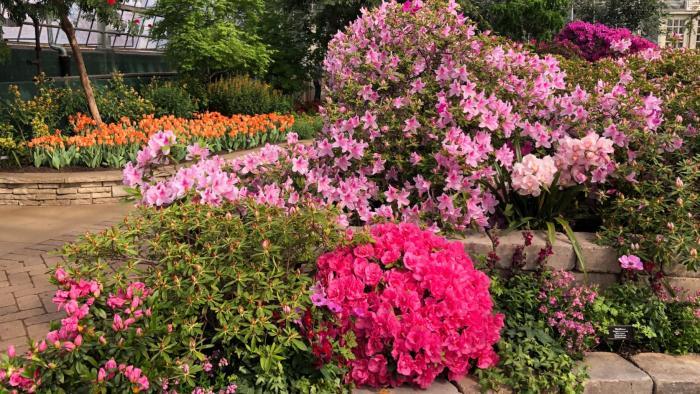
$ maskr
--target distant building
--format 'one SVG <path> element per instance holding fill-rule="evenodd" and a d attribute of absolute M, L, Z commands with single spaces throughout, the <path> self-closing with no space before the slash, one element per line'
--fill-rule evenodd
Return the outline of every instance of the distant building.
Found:
<path fill-rule="evenodd" d="M 696 17 L 691 19 L 692 16 L 697 15 L 700 10 L 700 0 L 665 0 L 667 4 L 667 14 L 661 26 L 658 42 L 659 46 L 672 46 L 696 49 L 700 49 L 700 18 Z"/>

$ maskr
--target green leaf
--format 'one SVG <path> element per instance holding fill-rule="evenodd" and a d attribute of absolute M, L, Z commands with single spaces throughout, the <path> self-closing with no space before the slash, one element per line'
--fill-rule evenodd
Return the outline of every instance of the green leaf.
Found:
<path fill-rule="evenodd" d="M 581 264 L 582 270 L 584 274 L 584 278 L 587 282 L 587 272 L 585 267 L 585 263 L 583 255 L 581 246 L 576 237 L 567 220 L 563 218 L 559 217 L 555 219 L 563 228 L 567 236 L 571 242 L 575 253 L 578 259 Z"/>
<path fill-rule="evenodd" d="M 556 239 L 556 235 L 555 224 L 552 222 L 546 222 L 548 239 L 552 247 L 555 243 Z"/>

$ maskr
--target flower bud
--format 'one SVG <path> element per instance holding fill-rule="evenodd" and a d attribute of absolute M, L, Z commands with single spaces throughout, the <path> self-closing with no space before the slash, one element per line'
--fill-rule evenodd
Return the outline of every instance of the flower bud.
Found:
<path fill-rule="evenodd" d="M 673 232 L 675 230 L 675 226 L 674 223 L 670 222 L 667 223 L 667 228 L 671 231 Z"/>
<path fill-rule="evenodd" d="M 693 248 L 690 251 L 690 255 L 692 258 L 696 258 L 698 256 L 698 252 L 697 249 Z"/>
<path fill-rule="evenodd" d="M 685 185 L 684 184 L 683 180 L 679 177 L 677 177 L 675 181 L 676 187 L 681 188 Z"/>
<path fill-rule="evenodd" d="M 683 206 L 684 202 L 683 198 L 681 198 L 679 197 L 676 201 L 679 206 Z"/>

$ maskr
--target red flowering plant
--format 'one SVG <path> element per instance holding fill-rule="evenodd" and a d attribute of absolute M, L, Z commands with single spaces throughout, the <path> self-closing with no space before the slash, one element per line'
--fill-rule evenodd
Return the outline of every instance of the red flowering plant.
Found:
<path fill-rule="evenodd" d="M 410 223 L 396 224 L 377 224 L 370 229 L 371 242 L 341 248 L 319 257 L 317 279 L 311 298 L 315 305 L 330 310 L 335 317 L 339 334 L 351 332 L 357 343 L 353 350 L 354 357 L 347 360 L 349 372 L 345 379 L 356 384 L 378 387 L 414 384 L 426 389 L 439 375 L 445 373 L 449 379 L 458 379 L 467 374 L 472 367 L 485 368 L 495 365 L 499 360 L 492 347 L 500 338 L 499 333 L 503 323 L 503 315 L 493 313 L 493 303 L 489 293 L 489 278 L 475 268 L 461 243 L 447 240 Z"/>

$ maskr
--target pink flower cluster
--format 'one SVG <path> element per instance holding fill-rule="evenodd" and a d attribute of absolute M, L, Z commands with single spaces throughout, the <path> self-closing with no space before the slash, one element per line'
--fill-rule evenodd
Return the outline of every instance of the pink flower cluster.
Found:
<path fill-rule="evenodd" d="M 112 329 L 115 331 L 125 331 L 138 320 L 144 316 L 150 316 L 151 312 L 150 308 L 144 309 L 139 307 L 141 307 L 145 298 L 151 294 L 151 290 L 147 288 L 145 284 L 141 282 L 132 282 L 127 287 L 126 291 L 119 289 L 116 295 L 110 294 L 107 301 L 107 306 L 114 310 Z M 119 312 L 122 312 L 128 317 L 124 320 Z M 141 332 L 137 327 L 137 335 Z"/>
<path fill-rule="evenodd" d="M 640 271 L 644 270 L 644 266 L 641 260 L 638 256 L 634 255 L 622 255 L 618 260 L 622 269 L 629 270 L 633 270 Z"/>
<path fill-rule="evenodd" d="M 579 21 L 574 21 L 565 26 L 558 34 L 555 38 L 555 41 L 563 43 L 570 43 L 576 46 L 587 60 L 594 61 L 607 57 L 617 57 L 657 48 L 655 44 L 650 41 L 631 33 L 628 29 L 622 28 L 613 28 L 602 24 Z"/>
<path fill-rule="evenodd" d="M 555 158 L 556 165 L 560 172 L 559 186 L 570 186 L 576 184 L 585 184 L 586 182 L 597 183 L 604 183 L 609 175 L 615 170 L 615 164 L 612 157 L 614 153 L 614 141 L 605 137 L 601 137 L 595 133 L 591 133 L 581 139 L 576 139 L 568 137 L 564 137 L 559 142 L 559 146 Z"/>
<path fill-rule="evenodd" d="M 41 381 L 39 377 L 38 370 L 35 370 L 33 379 L 25 376 L 25 368 L 22 367 L 18 368 L 12 368 L 7 370 L 3 369 L 0 369 L 0 383 L 7 383 L 11 388 L 20 389 L 30 393 L 36 392 L 37 387 L 40 385 Z M 14 346 L 10 345 L 7 351 L 7 355 L 10 360 L 16 357 L 16 351 Z"/>
<path fill-rule="evenodd" d="M 92 280 L 88 281 L 83 279 L 77 281 L 69 277 L 64 269 L 58 268 L 54 275 L 62 289 L 57 290 L 53 298 L 53 303 L 57 305 L 58 310 L 63 309 L 67 316 L 61 320 L 61 325 L 58 330 L 50 331 L 46 336 L 46 341 L 39 342 L 38 349 L 41 352 L 47 348 L 47 342 L 57 348 L 62 348 L 69 352 L 82 345 L 83 338 L 79 330 L 79 324 L 81 320 L 88 316 L 90 307 L 100 295 L 102 290 L 102 286 L 99 282 Z"/>
<path fill-rule="evenodd" d="M 156 133 L 151 137 L 146 145 L 138 152 L 137 156 L 136 165 L 130 162 L 125 167 L 123 171 L 123 176 L 124 184 L 130 187 L 144 186 L 143 178 L 146 174 L 146 171 L 155 165 L 160 164 L 164 164 L 167 160 L 167 156 L 170 152 L 172 146 L 177 142 L 177 138 L 173 132 L 168 130 Z M 208 157 L 208 151 L 196 144 L 188 148 L 188 155 L 192 157 L 203 158 Z"/>
<path fill-rule="evenodd" d="M 409 223 L 375 225 L 369 230 L 374 242 L 344 248 L 322 255 L 318 261 L 318 282 L 314 287 L 314 303 L 330 308 L 336 317 L 340 329 L 353 331 L 359 345 L 354 349 L 355 359 L 348 361 L 350 370 L 347 378 L 358 385 L 381 386 L 411 383 L 424 388 L 429 386 L 439 374 L 446 370 L 450 379 L 458 379 L 467 373 L 473 360 L 479 368 L 488 368 L 499 361 L 492 347 L 499 339 L 504 316 L 492 313 L 493 304 L 488 290 L 489 278 L 474 267 L 462 244 L 444 239 Z"/>
<path fill-rule="evenodd" d="M 65 311 L 66 317 L 60 320 L 61 325 L 58 329 L 48 332 L 45 339 L 33 345 L 32 350 L 43 354 L 50 346 L 64 355 L 74 352 L 83 345 L 83 334 L 94 335 L 95 321 L 91 321 L 91 308 L 97 305 L 106 306 L 116 311 L 112 328 L 116 331 L 126 330 L 130 325 L 143 316 L 150 316 L 150 309 L 142 309 L 143 300 L 153 292 L 141 282 L 132 282 L 123 290 L 119 289 L 116 294 L 109 294 L 106 302 L 102 293 L 103 285 L 96 280 L 74 279 L 65 269 L 58 267 L 53 275 L 59 286 L 53 298 L 53 303 L 57 305 L 57 309 Z M 97 381 L 101 382 L 112 379 L 119 373 L 132 383 L 134 391 L 148 390 L 149 384 L 147 376 L 136 366 L 123 364 L 117 365 L 114 359 L 110 359 L 98 370 Z M 41 385 L 41 368 L 35 368 L 34 379 L 29 379 L 21 375 L 11 378 L 17 373 L 22 373 L 23 369 L 19 368 L 10 373 L 9 386 L 20 388 L 27 392 L 32 392 Z M 108 340 L 102 335 L 97 338 L 100 345 L 106 345 Z M 0 382 L 8 375 L 8 371 L 0 371 Z M 118 312 L 123 312 L 129 317 L 123 321 Z M 141 335 L 141 328 L 136 328 L 136 335 Z"/>
<path fill-rule="evenodd" d="M 599 343 L 599 339 L 596 335 L 596 330 L 592 323 L 587 320 L 584 311 L 596 300 L 597 294 L 595 289 L 582 285 L 574 285 L 574 277 L 570 272 L 562 271 L 556 271 L 551 278 L 544 281 L 541 291 L 538 297 L 542 303 L 539 310 L 547 319 L 548 324 L 556 330 L 565 341 L 568 352 L 579 354 L 589 349 Z"/>
<path fill-rule="evenodd" d="M 127 365 L 123 363 L 118 365 L 114 359 L 110 359 L 105 364 L 105 365 L 98 370 L 97 381 L 101 383 L 107 380 L 111 380 L 119 373 L 123 375 L 126 379 L 134 385 L 134 392 L 137 392 L 141 390 L 148 390 L 150 386 L 149 380 L 143 373 L 141 369 L 131 365 Z"/>
<path fill-rule="evenodd" d="M 531 195 L 535 197 L 539 196 L 543 188 L 548 188 L 552 185 L 557 170 L 554 160 L 551 156 L 545 156 L 541 159 L 531 154 L 524 156 L 522 161 L 514 164 L 511 175 L 512 181 L 512 188 L 522 195 Z"/>

